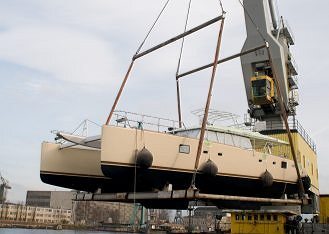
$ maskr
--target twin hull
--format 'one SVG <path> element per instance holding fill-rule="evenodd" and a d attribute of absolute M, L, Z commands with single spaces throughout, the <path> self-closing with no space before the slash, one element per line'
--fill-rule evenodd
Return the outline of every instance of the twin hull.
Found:
<path fill-rule="evenodd" d="M 102 126 L 101 149 L 93 149 L 81 146 L 76 146 L 61 149 L 59 144 L 43 142 L 42 147 L 41 170 L 41 178 L 43 182 L 59 186 L 78 190 L 94 192 L 99 188 L 104 192 L 133 192 L 136 182 L 136 191 L 147 191 L 162 190 L 167 184 L 172 184 L 173 189 L 187 189 L 191 184 L 198 143 L 198 139 L 189 138 L 170 134 L 137 129 L 108 126 Z M 248 196 L 271 197 L 280 197 L 285 193 L 294 195 L 297 191 L 297 177 L 293 161 L 284 158 L 215 142 L 207 142 L 203 147 L 199 166 L 210 159 L 216 164 L 219 170 L 216 176 L 207 176 L 198 172 L 196 179 L 196 185 L 200 192 L 209 193 Z M 135 165 L 136 154 L 144 147 L 153 154 L 153 161 L 150 168 L 144 170 Z M 273 177 L 274 181 L 272 186 L 265 188 L 260 178 L 267 169 Z M 180 152 L 180 146 L 185 146 L 185 150 Z"/>

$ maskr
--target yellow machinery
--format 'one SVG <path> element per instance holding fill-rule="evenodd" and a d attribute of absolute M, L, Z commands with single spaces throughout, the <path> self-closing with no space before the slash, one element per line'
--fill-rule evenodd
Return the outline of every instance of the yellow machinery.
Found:
<path fill-rule="evenodd" d="M 266 75 L 262 75 L 260 76 L 256 76 L 251 78 L 251 91 L 252 101 L 254 105 L 266 105 L 273 104 L 274 102 L 274 94 L 275 96 L 274 87 L 274 82 L 272 78 Z"/>
<path fill-rule="evenodd" d="M 329 194 L 325 194 L 327 195 L 320 195 L 320 214 L 319 219 L 320 217 L 320 223 L 329 224 Z"/>
<path fill-rule="evenodd" d="M 230 211 L 231 215 L 231 234 L 245 234 L 249 233 L 266 234 L 285 234 L 288 229 L 293 230 L 293 228 L 288 221 L 288 217 L 296 215 L 296 214 L 290 211 L 268 210 L 252 210 L 248 211 L 238 210 Z"/>

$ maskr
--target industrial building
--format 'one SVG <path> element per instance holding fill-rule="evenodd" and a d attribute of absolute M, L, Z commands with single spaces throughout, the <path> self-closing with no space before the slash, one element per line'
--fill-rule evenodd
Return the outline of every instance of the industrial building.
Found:
<path fill-rule="evenodd" d="M 27 191 L 26 200 L 26 205 L 31 206 L 45 207 L 49 208 L 60 209 L 72 209 L 72 201 L 73 197 L 76 192 L 70 191 Z"/>
<path fill-rule="evenodd" d="M 72 211 L 65 209 L 56 209 L 41 207 L 37 207 L 25 205 L 17 204 L 0 204 L 0 220 L 14 221 L 21 222 L 47 223 L 49 224 L 72 223 Z"/>
<path fill-rule="evenodd" d="M 126 224 L 139 223 L 145 219 L 142 218 L 141 209 L 136 206 L 136 208 L 133 204 L 109 202 L 91 202 L 87 201 L 85 202 L 73 201 L 73 197 L 78 192 L 72 191 L 28 191 L 26 198 L 26 206 L 32 206 L 41 207 L 53 209 L 66 209 L 72 211 L 72 216 L 70 222 L 78 224 L 92 225 L 96 225 L 100 223 L 107 223 Z"/>
<path fill-rule="evenodd" d="M 74 203 L 74 222 L 78 224 L 95 225 L 100 223 L 117 224 L 139 224 L 143 223 L 146 219 L 146 214 L 145 210 L 141 207 L 133 204 L 114 202 L 106 202 L 84 201 L 78 201 Z"/>

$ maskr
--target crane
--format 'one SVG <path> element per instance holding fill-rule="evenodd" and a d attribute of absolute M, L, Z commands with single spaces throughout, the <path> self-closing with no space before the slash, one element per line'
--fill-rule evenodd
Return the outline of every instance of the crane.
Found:
<path fill-rule="evenodd" d="M 274 0 L 244 0 L 243 3 L 239 0 L 244 9 L 247 35 L 241 54 L 251 49 L 265 44 L 266 46 L 255 51 L 241 56 L 241 63 L 249 108 L 248 112 L 253 122 L 263 122 L 257 130 L 263 134 L 283 140 L 289 140 L 290 148 L 283 155 L 294 159 L 294 166 L 298 175 L 299 195 L 300 198 L 310 197 L 312 201 L 312 211 L 317 212 L 319 208 L 317 204 L 319 193 L 319 186 L 317 174 L 317 164 L 316 147 L 313 141 L 308 135 L 296 119 L 296 108 L 299 104 L 298 97 L 298 88 L 296 78 L 298 74 L 296 66 L 290 50 L 290 48 L 294 43 L 294 38 L 292 33 L 286 22 L 282 16 L 279 21 L 275 11 Z M 305 179 L 301 178 L 301 170 L 306 171 L 308 175 Z M 292 117 L 292 122 L 288 122 L 288 117 Z"/>
<path fill-rule="evenodd" d="M 266 43 L 268 44 L 268 49 L 262 48 L 254 52 L 241 56 L 241 62 L 246 92 L 248 101 L 250 117 L 259 120 L 266 121 L 266 130 L 275 123 L 278 127 L 283 129 L 284 125 L 281 119 L 282 112 L 286 112 L 287 116 L 294 116 L 296 113 L 296 107 L 298 104 L 298 98 L 296 76 L 298 75 L 295 63 L 290 50 L 290 46 L 294 45 L 294 38 L 289 27 L 281 16 L 279 24 L 275 11 L 273 0 L 244 0 L 243 5 L 245 12 L 245 17 L 247 37 L 243 46 L 242 52 Z M 279 104 L 279 98 L 282 98 L 284 109 L 283 111 Z M 277 91 L 275 85 L 279 86 L 281 96 Z M 274 78 L 274 70 L 276 74 L 276 85 Z"/>
<path fill-rule="evenodd" d="M 9 185 L 9 181 L 2 176 L 0 172 L 0 203 L 2 204 L 6 201 L 7 191 L 9 189 L 11 189 L 11 186 Z"/>

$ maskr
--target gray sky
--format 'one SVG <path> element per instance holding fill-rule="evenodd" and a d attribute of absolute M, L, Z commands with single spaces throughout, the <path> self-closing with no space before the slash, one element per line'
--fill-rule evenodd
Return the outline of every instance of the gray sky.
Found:
<path fill-rule="evenodd" d="M 25 200 L 25 189 L 54 189 L 42 183 L 39 178 L 40 145 L 43 140 L 53 140 L 50 130 L 72 130 L 85 118 L 104 124 L 116 92 L 134 52 L 163 5 L 165 1 L 129 0 L 116 1 L 112 0 L 0 0 L 0 102 L 1 106 L 0 125 L 0 172 L 11 182 L 13 189 L 9 194 L 9 200 Z M 329 65 L 327 42 L 328 38 L 329 20 L 327 14 L 329 2 L 324 0 L 314 1 L 298 0 L 282 1 L 278 2 L 280 14 L 287 19 L 295 35 L 296 45 L 291 48 L 299 68 L 300 105 L 298 109 L 298 118 L 317 143 L 320 180 L 320 189 L 322 193 L 329 193 L 329 160 L 326 156 L 329 152 L 329 125 L 327 118 L 329 111 L 327 101 L 329 97 L 326 69 Z M 120 109 L 172 118 L 176 118 L 175 75 L 180 43 L 176 43 L 137 62 L 118 107 Z M 242 116 L 248 110 L 239 59 L 219 66 L 211 108 L 233 112 Z M 213 58 L 217 29 L 216 25 L 187 38 L 182 63 L 182 71 L 211 62 Z M 239 52 L 245 39 L 245 30 L 243 12 L 237 0 L 222 0 L 227 13 L 221 56 L 223 57 Z M 184 119 L 190 124 L 197 123 L 197 119 L 191 115 L 190 111 L 204 106 L 210 73 L 206 71 L 182 80 L 182 98 Z M 182 32 L 188 0 L 172 1 L 144 48 L 146 48 Z M 199 24 L 219 14 L 218 0 L 193 0 L 189 27 Z"/>

